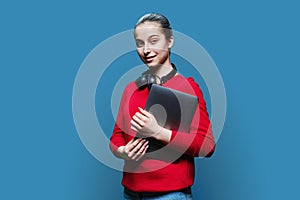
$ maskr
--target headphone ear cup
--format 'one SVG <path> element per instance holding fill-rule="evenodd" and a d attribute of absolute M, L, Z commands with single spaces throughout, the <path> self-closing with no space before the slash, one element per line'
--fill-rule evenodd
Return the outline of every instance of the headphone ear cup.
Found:
<path fill-rule="evenodd" d="M 161 85 L 167 81 L 168 80 L 175 76 L 177 72 L 176 66 L 172 63 L 173 70 L 165 76 L 160 78 L 159 76 L 150 73 L 150 70 L 148 70 L 142 73 L 142 75 L 135 80 L 135 82 L 138 88 L 142 89 L 144 86 L 148 86 L 148 88 L 150 88 L 152 84 L 157 84 Z M 156 82 L 158 81 L 159 83 Z"/>
<path fill-rule="evenodd" d="M 135 82 L 138 88 L 142 88 L 147 85 L 148 85 L 149 81 L 149 75 L 151 74 L 142 74 L 139 78 L 135 80 Z"/>
<path fill-rule="evenodd" d="M 158 76 L 152 74 L 146 73 L 148 74 L 142 74 L 139 78 L 135 80 L 135 82 L 138 88 L 143 88 L 145 86 L 151 87 L 152 84 L 157 84 L 157 79 L 161 80 L 160 79 Z"/>
<path fill-rule="evenodd" d="M 147 76 L 146 75 L 142 75 L 140 78 L 140 82 L 142 86 L 143 85 L 147 84 L 148 80 L 147 81 Z"/>
<path fill-rule="evenodd" d="M 149 74 L 148 81 L 148 85 L 151 84 L 156 84 L 156 76 Z"/>

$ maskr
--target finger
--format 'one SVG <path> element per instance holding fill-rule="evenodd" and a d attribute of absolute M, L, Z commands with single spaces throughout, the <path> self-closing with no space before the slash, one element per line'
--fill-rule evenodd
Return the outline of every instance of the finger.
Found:
<path fill-rule="evenodd" d="M 145 153 L 149 145 L 148 146 L 149 141 L 146 140 L 141 147 L 140 147 L 138 152 L 136 156 L 135 155 L 136 161 L 140 159 Z"/>
<path fill-rule="evenodd" d="M 134 146 L 134 149 L 133 147 L 129 153 L 128 152 L 128 157 L 132 159 L 134 159 L 136 153 L 138 152 L 141 145 L 140 143 L 143 141 L 141 140 L 140 139 L 139 143 Z"/>
<path fill-rule="evenodd" d="M 140 142 L 135 148 L 132 152 L 135 152 L 133 156 L 132 155 L 132 159 L 136 159 L 139 155 L 140 156 L 143 151 L 145 147 L 145 145 L 149 144 L 147 143 L 149 142 L 145 140 L 141 140 Z"/>
<path fill-rule="evenodd" d="M 138 112 L 134 115 L 136 116 L 141 120 L 145 122 L 148 118 L 149 119 L 148 117 L 144 115 L 139 112 Z"/>
<path fill-rule="evenodd" d="M 130 140 L 127 144 L 131 144 L 132 143 L 137 139 L 134 138 Z"/>
<path fill-rule="evenodd" d="M 131 148 L 127 149 L 129 150 L 127 154 L 127 156 L 131 158 L 131 157 L 135 155 L 136 151 L 137 153 L 139 149 L 145 141 L 145 139 L 139 138 L 137 139 L 132 143 Z"/>
<path fill-rule="evenodd" d="M 126 144 L 124 148 L 124 151 L 127 155 L 129 152 L 129 148 L 132 143 L 133 143 L 134 139 L 131 140 Z"/>
<path fill-rule="evenodd" d="M 140 142 L 141 138 L 137 138 L 139 139 L 133 139 L 133 142 L 129 143 L 125 146 L 125 151 L 128 155 L 132 150 L 132 148 L 133 150 L 135 146 Z"/>
<path fill-rule="evenodd" d="M 151 114 L 145 110 L 139 107 L 138 107 L 141 113 L 147 117 L 150 118 L 151 116 Z"/>
<path fill-rule="evenodd" d="M 148 149 L 149 145 L 147 144 L 144 149 L 140 156 L 136 159 L 136 161 L 140 160 L 146 153 L 147 149 Z"/>
<path fill-rule="evenodd" d="M 140 131 L 133 126 L 131 126 L 131 129 L 136 132 L 138 132 Z"/>
<path fill-rule="evenodd" d="M 132 119 L 138 124 L 141 126 L 144 126 L 145 124 L 145 122 L 141 119 L 135 115 L 134 115 Z"/>
<path fill-rule="evenodd" d="M 137 144 L 133 150 L 134 152 L 138 152 L 141 147 L 146 143 L 147 143 L 149 142 L 144 139 L 141 139 L 139 143 Z"/>
<path fill-rule="evenodd" d="M 139 130 L 142 128 L 138 123 L 133 120 L 131 120 L 130 123 L 132 126 Z"/>

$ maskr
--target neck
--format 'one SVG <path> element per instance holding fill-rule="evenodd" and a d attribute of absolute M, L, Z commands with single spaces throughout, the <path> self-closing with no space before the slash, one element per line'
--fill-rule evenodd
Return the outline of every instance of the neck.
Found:
<path fill-rule="evenodd" d="M 154 68 L 150 68 L 150 71 L 151 73 L 156 75 L 161 78 L 162 77 L 166 75 L 171 72 L 173 68 L 170 62 L 170 61 L 167 62 L 161 65 L 153 67 Z"/>

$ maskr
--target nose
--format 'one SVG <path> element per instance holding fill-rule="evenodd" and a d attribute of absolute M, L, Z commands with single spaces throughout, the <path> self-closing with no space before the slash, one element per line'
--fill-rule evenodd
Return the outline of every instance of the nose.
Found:
<path fill-rule="evenodd" d="M 143 49 L 144 54 L 149 54 L 151 50 L 150 49 L 148 45 L 145 45 Z"/>

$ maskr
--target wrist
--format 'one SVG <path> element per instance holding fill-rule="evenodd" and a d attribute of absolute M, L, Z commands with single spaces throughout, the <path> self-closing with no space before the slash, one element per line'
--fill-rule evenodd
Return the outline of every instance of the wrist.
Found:
<path fill-rule="evenodd" d="M 157 140 L 161 141 L 165 143 L 169 143 L 171 138 L 172 132 L 171 130 L 164 128 L 163 128 L 156 134 L 155 134 L 154 138 Z"/>

